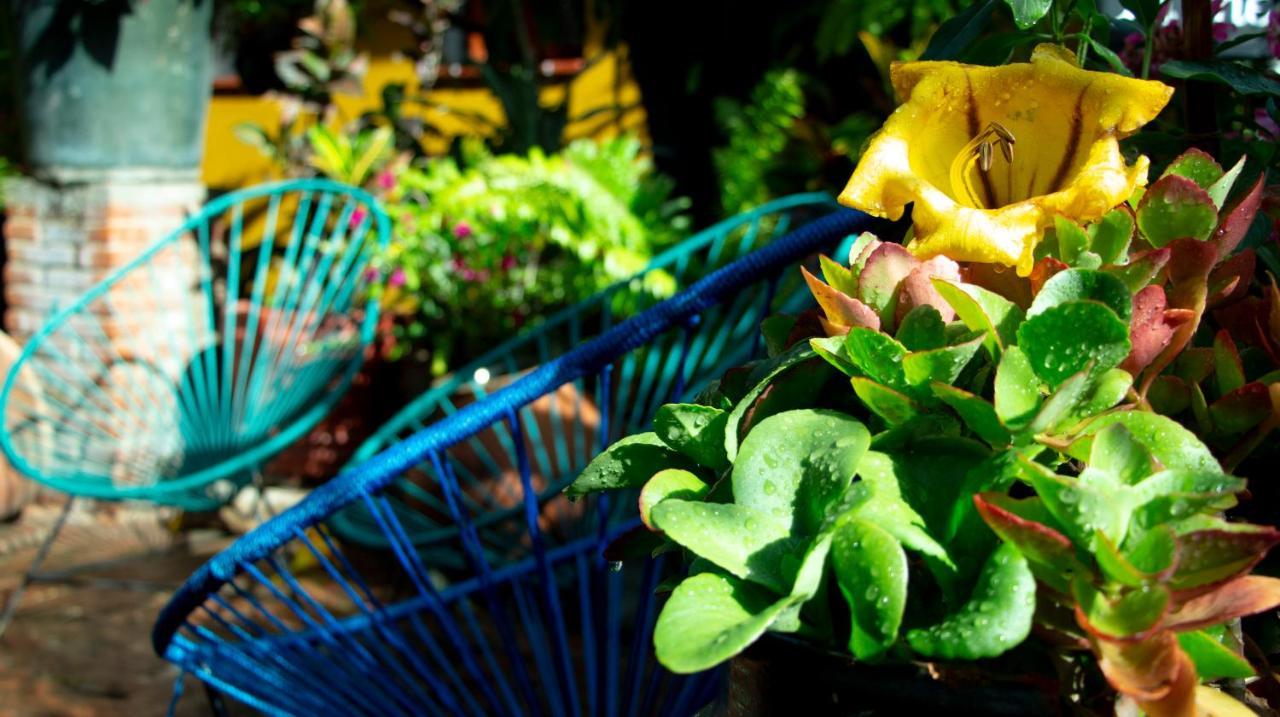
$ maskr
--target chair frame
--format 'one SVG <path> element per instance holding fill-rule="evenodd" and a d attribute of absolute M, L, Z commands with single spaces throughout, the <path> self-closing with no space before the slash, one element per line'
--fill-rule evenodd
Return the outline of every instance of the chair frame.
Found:
<path fill-rule="evenodd" d="M 41 545 L 18 587 L 10 595 L 0 615 L 0 637 L 12 621 L 26 591 L 34 582 L 56 582 L 121 561 L 117 560 L 81 565 L 50 574 L 39 571 L 79 498 L 118 501 L 137 500 L 182 506 L 180 495 L 234 475 L 252 472 L 260 483 L 257 467 L 315 426 L 344 394 L 358 371 L 377 328 L 379 305 L 376 300 L 369 300 L 360 327 L 356 355 L 328 391 L 319 392 L 313 405 L 291 417 L 287 425 L 252 448 L 186 475 L 144 486 L 122 487 L 102 486 L 77 480 L 78 476 L 46 476 L 14 447 L 10 425 L 0 421 L 0 449 L 15 468 L 33 480 L 69 495 L 66 503 Z M 325 193 L 337 197 L 345 196 L 367 209 L 372 219 L 367 231 L 376 234 L 376 242 L 363 250 L 372 253 L 384 251 L 390 237 L 390 220 L 374 197 L 361 189 L 324 179 L 299 179 L 265 184 L 221 195 L 209 202 L 170 233 L 109 274 L 78 297 L 69 307 L 55 310 L 36 333 L 27 341 L 0 389 L 0 408 L 8 407 L 20 372 L 46 339 L 126 277 L 166 249 L 189 238 L 213 218 L 246 201 L 289 193 Z"/>

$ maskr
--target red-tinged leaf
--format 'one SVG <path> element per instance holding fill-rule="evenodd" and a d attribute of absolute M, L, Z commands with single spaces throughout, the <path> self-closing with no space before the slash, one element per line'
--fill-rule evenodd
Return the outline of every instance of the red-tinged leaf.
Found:
<path fill-rule="evenodd" d="M 848 333 L 849 328 L 857 325 L 879 330 L 880 325 L 879 317 L 868 307 L 860 301 L 839 291 L 815 277 L 806 269 L 801 267 L 802 274 L 812 293 L 825 314 L 826 318 L 823 325 L 829 335 L 838 335 Z"/>
<path fill-rule="evenodd" d="M 873 235 L 869 235 L 869 233 L 864 233 L 850 248 L 848 263 L 849 267 L 857 267 L 859 272 L 871 254 L 884 243 Z M 864 238 L 866 243 L 861 243 Z"/>
<path fill-rule="evenodd" d="M 1191 717 L 1194 713 L 1194 688 L 1197 681 L 1194 666 L 1189 658 L 1181 649 L 1173 632 L 1162 631 L 1149 639 L 1134 643 L 1125 643 L 1093 640 L 1093 648 L 1099 659 L 1099 666 L 1113 688 L 1135 699 L 1145 709 L 1154 704 L 1172 709 L 1178 701 L 1187 703 L 1184 708 L 1190 711 L 1148 711 L 1148 715 L 1184 715 Z"/>
<path fill-rule="evenodd" d="M 1174 288 L 1203 285 L 1214 266 L 1216 254 L 1212 244 L 1190 239 L 1179 239 L 1170 244 L 1171 253 L 1168 265 L 1169 279 Z M 1193 306 L 1177 301 L 1174 296 L 1170 296 L 1170 303 L 1179 308 L 1195 308 Z"/>
<path fill-rule="evenodd" d="M 1235 301 L 1246 295 L 1256 270 L 1256 253 L 1251 249 L 1247 249 L 1232 256 L 1218 265 L 1210 274 L 1208 284 L 1210 288 L 1210 294 L 1207 302 L 1209 306 L 1216 306 Z"/>
<path fill-rule="evenodd" d="M 1003 494 L 989 492 L 974 495 L 974 503 L 979 513 L 988 526 L 1004 540 L 1014 545 L 1030 561 L 1058 569 L 1073 572 L 1078 569 L 1073 546 L 1069 538 L 1050 526 L 1019 514 L 1018 504 L 1026 501 L 1017 501 Z"/>
<path fill-rule="evenodd" d="M 1280 605 L 1280 579 L 1254 575 L 1247 575 L 1222 585 L 1211 592 L 1188 600 L 1167 615 L 1162 626 L 1169 630 L 1182 631 L 1193 630 L 1261 612 Z"/>
<path fill-rule="evenodd" d="M 1252 187 L 1224 210 L 1221 215 L 1221 220 L 1211 240 L 1217 249 L 1217 260 L 1221 261 L 1232 253 L 1245 236 L 1256 215 L 1262 201 L 1264 173 L 1257 180 Z"/>
<path fill-rule="evenodd" d="M 1055 258 L 1046 256 L 1041 258 L 1033 267 L 1029 277 L 1032 296 L 1036 295 L 1047 281 L 1059 272 L 1069 268 L 1067 264 Z"/>
<path fill-rule="evenodd" d="M 1191 239 L 1178 239 L 1169 244 L 1172 252 L 1168 267 L 1170 286 L 1166 299 L 1170 308 L 1192 311 L 1191 318 L 1176 327 L 1173 334 L 1165 348 L 1146 370 L 1146 378 L 1138 394 L 1145 396 L 1152 380 L 1162 372 L 1185 348 L 1195 333 L 1204 311 L 1207 294 L 1207 277 L 1214 264 L 1215 250 L 1211 244 Z M 1174 176 L 1166 179 L 1179 179 Z"/>
<path fill-rule="evenodd" d="M 936 277 L 955 283 L 961 282 L 960 266 L 948 257 L 938 255 L 924 262 L 910 272 L 901 284 L 899 298 L 896 308 L 896 321 L 901 322 L 908 312 L 917 307 L 927 305 L 937 309 L 944 323 L 949 323 L 955 319 L 957 313 L 943 298 L 935 288 L 931 280 Z"/>
<path fill-rule="evenodd" d="M 1165 319 L 1167 304 L 1163 288 L 1157 285 L 1149 285 L 1133 296 L 1133 313 L 1131 319 L 1130 336 L 1132 350 L 1120 367 L 1136 376 L 1152 362 L 1169 343 L 1174 333 L 1174 328 Z"/>
<path fill-rule="evenodd" d="M 1259 382 L 1253 382 L 1242 386 L 1220 398 L 1209 407 L 1210 420 L 1216 431 L 1229 435 L 1242 433 L 1256 426 L 1269 417 L 1273 409 L 1269 390 L 1267 386 Z"/>
<path fill-rule="evenodd" d="M 882 243 L 868 255 L 859 278 L 859 299 L 878 314 L 883 325 L 888 323 L 893 319 L 895 306 L 898 298 L 900 283 L 921 263 L 901 245 L 889 243 Z"/>
<path fill-rule="evenodd" d="M 1268 337 L 1273 345 L 1280 345 L 1280 289 L 1277 285 L 1274 275 L 1269 275 L 1270 284 L 1267 290 L 1268 311 L 1267 320 Z"/>
<path fill-rule="evenodd" d="M 1213 315 L 1218 325 L 1230 333 L 1234 340 L 1241 344 L 1258 347 L 1268 351 L 1273 357 L 1273 361 L 1280 362 L 1273 350 L 1267 329 L 1269 308 L 1268 301 L 1259 297 L 1247 296 L 1240 300 L 1215 309 Z"/>
<path fill-rule="evenodd" d="M 1216 585 L 1230 581 L 1253 568 L 1280 539 L 1280 531 L 1268 527 L 1253 526 L 1257 530 L 1239 530 L 1213 529 L 1196 531 L 1179 536 L 1178 565 L 1170 581 L 1170 586 L 1181 593 L 1179 597 L 1184 600 L 1191 595 L 1202 593 Z"/>
<path fill-rule="evenodd" d="M 1243 367 L 1238 350 L 1229 333 L 1221 329 L 1215 336 L 1213 348 L 1214 352 L 1215 375 L 1219 393 L 1226 394 L 1234 391 L 1244 385 L 1245 379 Z"/>

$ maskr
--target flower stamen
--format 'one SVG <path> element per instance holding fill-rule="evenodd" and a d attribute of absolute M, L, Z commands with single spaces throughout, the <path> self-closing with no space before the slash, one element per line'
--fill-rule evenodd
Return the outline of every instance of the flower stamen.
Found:
<path fill-rule="evenodd" d="M 975 163 L 982 173 L 988 173 L 993 166 L 994 146 L 999 146 L 1002 156 L 1010 166 L 1013 161 L 1013 149 L 1016 139 L 1008 129 L 998 122 L 990 122 L 986 129 L 968 142 L 956 156 L 950 168 L 950 179 L 953 193 L 956 199 L 974 208 L 987 208 L 986 203 L 981 197 L 973 183 L 971 170 Z"/>

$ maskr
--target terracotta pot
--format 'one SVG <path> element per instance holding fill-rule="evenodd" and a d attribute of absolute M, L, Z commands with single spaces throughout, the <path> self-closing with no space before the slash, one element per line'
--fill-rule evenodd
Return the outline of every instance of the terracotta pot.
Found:
<path fill-rule="evenodd" d="M 511 438 L 504 420 L 448 450 L 448 455 L 458 473 L 462 490 L 488 514 L 510 510 L 507 520 L 486 524 L 485 529 L 511 535 L 512 555 L 522 554 L 528 543 L 523 512 L 519 510 L 524 496 L 517 459 L 509 445 Z M 558 450 L 555 424 L 559 422 L 559 433 L 570 456 L 582 455 L 588 458 L 595 455 L 600 414 L 591 397 L 583 394 L 574 384 L 567 384 L 554 392 L 536 399 L 521 415 L 522 420 L 534 419 L 540 438 L 540 449 L 530 439 L 532 426 L 524 425 L 525 441 L 532 468 L 530 481 L 538 495 L 546 494 L 556 481 L 573 478 L 583 466 L 571 465 L 570 475 L 546 475 L 538 469 L 535 455 L 541 449 L 555 461 Z M 572 503 L 557 493 L 540 504 L 539 529 L 554 538 L 580 522 L 584 509 L 583 503 Z M 410 506 L 438 525 L 452 523 L 447 513 L 406 496 L 402 496 Z M 439 484 L 417 468 L 406 473 L 404 477 L 432 495 L 443 498 Z M 487 396 L 513 382 L 523 374 L 494 376 L 485 386 Z M 458 410 L 479 399 L 468 386 L 449 399 Z M 474 480 L 465 480 L 466 473 Z"/>
<path fill-rule="evenodd" d="M 1056 686 L 997 680 L 981 663 L 957 663 L 954 670 L 941 665 L 929 670 L 915 664 L 893 665 L 870 665 L 856 662 L 850 655 L 829 651 L 792 637 L 770 632 L 730 662 L 725 691 L 709 713 L 718 717 L 750 717 L 791 714 L 813 717 L 896 717 L 900 715 L 996 716 L 1061 715 Z"/>

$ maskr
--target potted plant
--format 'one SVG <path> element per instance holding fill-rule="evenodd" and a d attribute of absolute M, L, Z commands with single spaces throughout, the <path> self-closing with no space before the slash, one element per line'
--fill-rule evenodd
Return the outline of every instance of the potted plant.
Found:
<path fill-rule="evenodd" d="M 202 157 L 205 115 L 211 91 L 211 51 L 210 28 L 214 0 L 12 0 L 8 5 L 16 38 L 17 80 L 28 165 L 39 177 L 70 182 L 90 174 L 126 170 L 132 175 L 195 177 Z"/>
<path fill-rule="evenodd" d="M 869 143 L 840 201 L 894 220 L 912 203 L 912 227 L 904 245 L 863 234 L 844 260 L 821 259 L 821 277 L 805 272 L 820 309 L 801 317 L 771 317 L 763 326 L 769 357 L 726 374 L 691 403 L 662 406 L 653 419 L 654 431 L 623 439 L 595 459 L 567 492 L 572 496 L 636 489 L 642 526 L 614 546 L 620 556 L 674 551 L 685 558 L 686 574 L 673 581 L 652 636 L 658 660 L 674 672 L 696 672 L 729 663 L 729 685 L 717 713 L 896 714 L 918 706 L 958 714 L 1137 713 L 1152 715 L 1245 714 L 1270 683 L 1270 669 L 1245 649 L 1239 618 L 1280 606 L 1280 580 L 1250 573 L 1280 537 L 1273 523 L 1251 524 L 1228 517 L 1247 485 L 1235 472 L 1280 423 L 1276 285 L 1256 275 L 1252 250 L 1237 250 L 1261 203 L 1262 181 L 1239 183 L 1243 163 L 1226 170 L 1202 151 L 1185 152 L 1148 183 L 1148 158 L 1125 159 L 1118 142 L 1154 118 L 1173 94 L 1163 83 L 1083 70 L 1059 45 L 1040 45 L 1028 62 L 987 68 L 943 61 L 896 63 L 891 77 L 902 104 Z"/>

